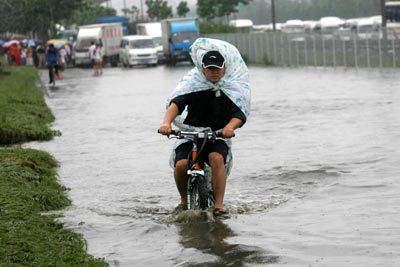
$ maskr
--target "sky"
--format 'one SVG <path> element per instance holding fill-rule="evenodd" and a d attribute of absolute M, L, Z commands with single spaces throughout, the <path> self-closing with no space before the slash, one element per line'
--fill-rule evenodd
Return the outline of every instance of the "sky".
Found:
<path fill-rule="evenodd" d="M 133 6 L 133 5 L 141 9 L 141 2 L 142 2 L 144 10 L 146 10 L 145 0 L 110 0 L 111 7 L 117 10 L 118 15 L 122 15 L 121 9 L 124 8 L 124 4 L 126 4 L 126 7 L 129 8 Z M 169 5 L 173 6 L 173 12 L 176 13 L 175 7 L 183 0 L 169 0 L 167 1 Z M 185 0 L 188 4 L 189 8 L 197 3 L 197 0 Z"/>

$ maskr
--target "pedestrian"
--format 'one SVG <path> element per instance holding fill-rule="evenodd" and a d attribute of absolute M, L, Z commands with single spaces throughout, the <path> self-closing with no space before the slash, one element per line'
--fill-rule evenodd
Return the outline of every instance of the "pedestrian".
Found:
<path fill-rule="evenodd" d="M 7 51 L 8 57 L 8 62 L 9 66 L 15 66 L 16 64 L 16 56 L 15 56 L 17 52 L 16 44 L 13 44 L 9 46 Z"/>
<path fill-rule="evenodd" d="M 21 47 L 19 43 L 17 44 L 15 44 L 16 49 L 15 52 L 15 62 L 17 66 L 23 65 L 22 64 L 21 49 Z"/>
<path fill-rule="evenodd" d="M 31 46 L 28 46 L 27 49 L 26 57 L 27 59 L 26 63 L 28 66 L 32 66 L 33 64 L 33 58 L 32 51 L 33 51 Z"/>
<path fill-rule="evenodd" d="M 96 45 L 94 41 L 91 41 L 91 44 L 88 50 L 88 55 L 90 60 L 93 67 L 94 69 L 94 57 L 93 59 L 95 48 L 96 50 Z"/>
<path fill-rule="evenodd" d="M 39 65 L 39 60 L 37 52 L 37 44 L 34 44 L 36 45 L 31 48 L 32 49 L 31 53 L 32 51 L 32 58 L 33 66 L 38 67 Z"/>
<path fill-rule="evenodd" d="M 66 54 L 66 67 L 70 65 L 72 63 L 71 58 L 71 44 L 65 44 L 64 47 Z"/>
<path fill-rule="evenodd" d="M 44 46 L 42 45 L 44 44 L 39 44 L 36 49 L 36 53 L 38 58 L 38 66 L 39 68 L 43 68 L 45 66 L 46 62 L 45 62 L 46 60 L 45 55 L 46 51 Z"/>
<path fill-rule="evenodd" d="M 60 69 L 64 71 L 66 67 L 67 61 L 67 54 L 65 49 L 64 46 L 62 46 L 59 51 L 59 55 Z"/>
<path fill-rule="evenodd" d="M 250 87 L 247 67 L 236 47 L 224 41 L 206 38 L 198 38 L 190 48 L 190 55 L 196 67 L 186 74 L 172 93 L 167 102 L 167 110 L 159 130 L 161 134 L 169 136 L 172 129 L 172 123 L 181 130 L 191 130 L 200 131 L 207 128 L 214 131 L 222 129 L 223 138 L 209 143 L 205 150 L 207 154 L 200 160 L 211 166 L 212 174 L 212 185 L 215 197 L 214 216 L 219 216 L 226 213 L 223 204 L 227 177 L 232 165 L 231 138 L 235 136 L 235 130 L 243 126 L 246 121 L 250 111 Z M 187 158 L 192 146 L 191 140 L 177 140 L 172 153 L 170 163 L 174 170 L 175 181 L 180 195 L 180 204 L 176 207 L 176 211 L 187 209 L 187 187 L 186 168 Z"/>
<path fill-rule="evenodd" d="M 93 53 L 94 69 L 94 75 L 97 76 L 102 75 L 102 57 L 101 46 L 98 44 L 96 44 L 96 47 Z"/>
<path fill-rule="evenodd" d="M 26 65 L 27 63 L 27 47 L 24 45 L 22 45 L 20 55 L 21 53 L 21 57 L 22 65 Z"/>

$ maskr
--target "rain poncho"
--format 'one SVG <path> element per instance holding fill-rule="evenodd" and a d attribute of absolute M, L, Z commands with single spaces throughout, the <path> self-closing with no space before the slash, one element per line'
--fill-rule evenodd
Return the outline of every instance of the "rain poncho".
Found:
<path fill-rule="evenodd" d="M 250 90 L 248 69 L 237 48 L 225 41 L 207 38 L 198 38 L 193 44 L 190 49 L 190 54 L 195 66 L 189 73 L 185 75 L 171 94 L 167 102 L 167 109 L 172 99 L 179 96 L 200 91 L 212 89 L 218 94 L 219 89 L 228 96 L 247 117 L 250 115 Z M 206 79 L 202 71 L 202 57 L 209 51 L 219 51 L 225 59 L 225 73 L 221 80 L 215 84 Z M 176 117 L 173 123 L 181 130 L 192 131 L 200 131 L 205 128 L 194 127 L 183 123 L 188 112 L 184 111 L 182 114 Z M 232 166 L 231 139 L 224 139 L 229 148 L 229 151 L 225 167 L 228 175 Z M 170 163 L 172 167 L 174 166 L 175 152 L 175 147 L 188 140 L 178 140 L 175 145 L 170 159 Z"/>

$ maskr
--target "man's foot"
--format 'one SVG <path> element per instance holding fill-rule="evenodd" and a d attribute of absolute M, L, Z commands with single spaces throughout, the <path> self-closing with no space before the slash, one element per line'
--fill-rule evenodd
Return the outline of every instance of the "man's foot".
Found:
<path fill-rule="evenodd" d="M 214 208 L 213 213 L 214 217 L 217 217 L 226 215 L 228 213 L 222 208 Z"/>
<path fill-rule="evenodd" d="M 186 210 L 187 210 L 187 204 L 180 203 L 179 206 L 178 204 L 176 208 L 175 206 L 174 213 L 180 213 Z"/>
<path fill-rule="evenodd" d="M 49 80 L 49 84 L 52 84 L 53 83 L 52 79 L 50 82 Z"/>

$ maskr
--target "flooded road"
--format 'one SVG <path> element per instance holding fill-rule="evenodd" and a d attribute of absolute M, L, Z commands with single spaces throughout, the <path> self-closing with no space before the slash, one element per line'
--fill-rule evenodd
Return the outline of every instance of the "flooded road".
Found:
<path fill-rule="evenodd" d="M 191 67 L 181 66 L 174 68 L 159 66 L 155 68 L 106 68 L 102 77 L 92 77 L 92 70 L 68 69 L 55 88 L 50 88 L 47 101 L 56 118 L 53 128 L 61 131 L 62 135 L 49 142 L 31 143 L 27 146 L 50 152 L 60 163 L 59 175 L 61 183 L 70 188 L 69 195 L 74 204 L 64 212 L 63 221 L 67 227 L 83 234 L 88 243 L 88 251 L 96 257 L 103 257 L 113 266 L 348 266 L 398 266 L 400 259 L 400 89 L 397 72 L 389 70 L 385 73 L 379 71 L 318 69 L 290 69 L 250 67 L 252 90 L 252 112 L 245 126 L 238 130 L 233 142 L 234 165 L 227 184 L 225 203 L 231 218 L 214 222 L 182 223 L 175 221 L 172 212 L 179 200 L 168 161 L 173 142 L 156 133 L 164 113 L 166 99 L 179 80 Z M 45 85 L 47 80 L 46 72 L 41 72 Z"/>

